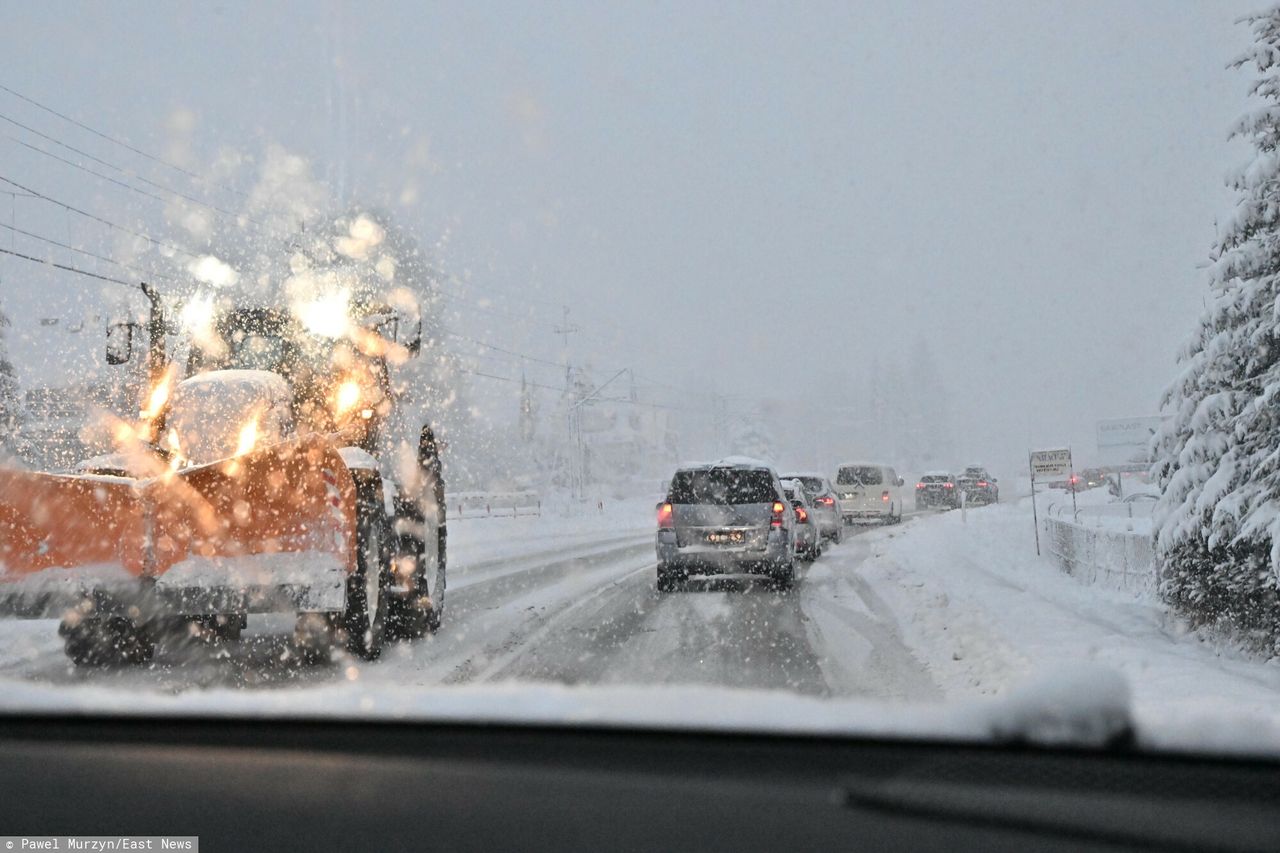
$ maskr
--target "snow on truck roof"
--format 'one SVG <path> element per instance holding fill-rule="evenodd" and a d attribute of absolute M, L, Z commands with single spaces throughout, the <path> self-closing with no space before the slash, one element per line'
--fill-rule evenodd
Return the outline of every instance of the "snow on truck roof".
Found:
<path fill-rule="evenodd" d="M 289 394 L 288 382 L 278 374 L 270 371 L 253 369 L 228 369 L 199 373 L 182 379 L 178 384 L 179 388 L 206 390 L 234 388 L 249 390 L 256 388 L 269 392 Z"/>

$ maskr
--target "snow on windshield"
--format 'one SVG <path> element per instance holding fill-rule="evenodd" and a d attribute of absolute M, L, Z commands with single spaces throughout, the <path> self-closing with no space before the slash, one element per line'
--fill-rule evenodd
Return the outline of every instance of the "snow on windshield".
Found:
<path fill-rule="evenodd" d="M 499 6 L 471 14 L 313 13 L 248 3 L 228 17 L 215 6 L 152 6 L 144 25 L 108 6 L 33 4 L 0 31 L 0 49 L 15 74 L 0 90 L 0 709 L 322 714 L 850 732 L 1276 753 L 1280 748 L 1280 479 L 1276 475 L 1276 207 L 1280 204 L 1271 60 L 1280 49 L 1280 14 L 1238 0 L 1151 8 L 1129 0 L 1083 9 L 1000 3 L 911 14 L 869 6 L 849 16 L 818 6 Z M 813 496 L 802 514 L 778 502 L 788 472 Z"/>

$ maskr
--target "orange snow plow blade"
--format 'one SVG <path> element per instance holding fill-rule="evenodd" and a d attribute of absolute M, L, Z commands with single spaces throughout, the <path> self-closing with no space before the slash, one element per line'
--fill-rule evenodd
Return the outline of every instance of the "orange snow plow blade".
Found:
<path fill-rule="evenodd" d="M 139 480 L 88 475 L 67 476 L 0 469 L 0 614 L 52 617 L 91 593 L 126 600 L 144 591 L 184 614 L 286 609 L 342 609 L 345 575 L 355 567 L 355 487 L 344 462 L 323 436 L 308 436 L 258 449 L 232 459 Z"/>

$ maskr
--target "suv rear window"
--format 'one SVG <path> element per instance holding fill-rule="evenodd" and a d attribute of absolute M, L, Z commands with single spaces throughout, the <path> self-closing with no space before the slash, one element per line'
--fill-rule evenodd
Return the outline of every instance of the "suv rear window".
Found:
<path fill-rule="evenodd" d="M 672 480 L 669 501 L 674 504 L 707 504 L 728 505 L 762 503 L 770 503 L 776 499 L 771 471 L 763 469 L 716 468 L 678 471 Z"/>
<path fill-rule="evenodd" d="M 822 478 L 814 477 L 800 477 L 792 479 L 798 479 L 810 494 L 820 494 L 824 491 L 824 487 Z"/>
<path fill-rule="evenodd" d="M 948 482 L 952 479 L 946 475 L 926 475 L 921 478 L 921 482 L 928 483 L 943 483 Z"/>
<path fill-rule="evenodd" d="M 848 466 L 840 469 L 837 481 L 840 484 L 880 485 L 883 481 L 882 470 L 878 467 L 870 466 Z"/>

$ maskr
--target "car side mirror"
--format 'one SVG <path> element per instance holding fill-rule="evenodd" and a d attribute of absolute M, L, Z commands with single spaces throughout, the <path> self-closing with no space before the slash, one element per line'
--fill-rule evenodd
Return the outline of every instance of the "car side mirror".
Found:
<path fill-rule="evenodd" d="M 900 487 L 905 485 L 905 483 L 904 478 L 900 477 L 899 476 L 896 480 L 896 485 Z"/>
<path fill-rule="evenodd" d="M 128 363 L 132 356 L 132 343 L 134 324 L 130 323 L 119 323 L 108 326 L 106 330 L 106 362 L 110 365 L 120 365 Z"/>
<path fill-rule="evenodd" d="M 994 483 L 992 484 L 998 483 L 998 479 L 993 477 L 989 479 L 989 482 Z"/>

